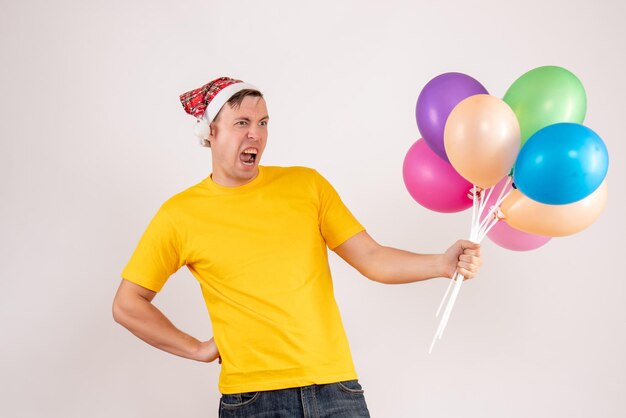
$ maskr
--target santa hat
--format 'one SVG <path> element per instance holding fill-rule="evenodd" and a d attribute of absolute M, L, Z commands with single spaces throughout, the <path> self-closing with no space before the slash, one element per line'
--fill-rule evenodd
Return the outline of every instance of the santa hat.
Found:
<path fill-rule="evenodd" d="M 210 147 L 208 139 L 210 132 L 210 124 L 227 101 L 234 95 L 240 91 L 246 89 L 258 90 L 257 88 L 240 80 L 234 79 L 227 77 L 220 77 L 198 88 L 180 95 L 180 101 L 185 111 L 189 114 L 197 118 L 197 122 L 194 128 L 194 132 L 199 138 L 201 146 Z"/>

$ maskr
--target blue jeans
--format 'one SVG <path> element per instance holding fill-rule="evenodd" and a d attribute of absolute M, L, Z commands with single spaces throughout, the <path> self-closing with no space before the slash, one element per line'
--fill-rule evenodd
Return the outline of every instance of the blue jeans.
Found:
<path fill-rule="evenodd" d="M 313 385 L 301 387 L 276 390 L 222 395 L 219 410 L 219 418 L 314 418 L 337 418 L 370 417 L 364 396 L 364 391 L 356 379 L 329 384 Z"/>

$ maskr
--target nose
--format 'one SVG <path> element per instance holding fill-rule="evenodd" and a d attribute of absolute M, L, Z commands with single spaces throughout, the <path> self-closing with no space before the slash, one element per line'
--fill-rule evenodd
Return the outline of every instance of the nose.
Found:
<path fill-rule="evenodd" d="M 253 139 L 259 141 L 261 138 L 261 127 L 253 125 L 251 125 L 248 131 L 248 138 Z"/>

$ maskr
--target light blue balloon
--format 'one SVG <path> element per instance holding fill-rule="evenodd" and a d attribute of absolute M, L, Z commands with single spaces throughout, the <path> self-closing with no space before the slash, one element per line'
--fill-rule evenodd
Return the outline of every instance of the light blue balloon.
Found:
<path fill-rule="evenodd" d="M 580 200 L 591 194 L 603 181 L 608 170 L 608 151 L 602 139 L 592 130 L 582 125 L 574 123 L 558 123 L 544 127 L 531 136 L 519 152 L 515 165 L 514 176 L 515 186 L 526 196 L 541 203 L 550 204 L 569 204 Z"/>

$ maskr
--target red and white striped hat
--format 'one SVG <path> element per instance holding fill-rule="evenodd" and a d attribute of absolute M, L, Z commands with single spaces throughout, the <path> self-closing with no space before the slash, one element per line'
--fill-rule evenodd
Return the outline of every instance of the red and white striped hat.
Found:
<path fill-rule="evenodd" d="M 180 98 L 181 103 L 185 111 L 189 114 L 197 118 L 197 122 L 194 128 L 194 133 L 199 137 L 201 145 L 208 147 L 210 146 L 208 139 L 210 132 L 210 124 L 221 109 L 232 96 L 238 92 L 245 89 L 258 89 L 254 86 L 239 80 L 227 77 L 220 77 L 198 88 L 182 94 Z"/>

